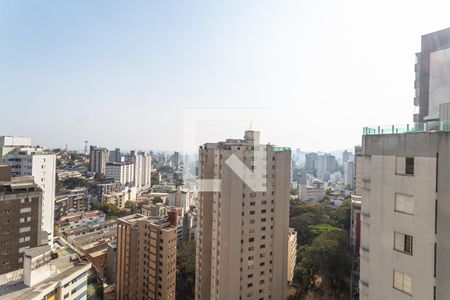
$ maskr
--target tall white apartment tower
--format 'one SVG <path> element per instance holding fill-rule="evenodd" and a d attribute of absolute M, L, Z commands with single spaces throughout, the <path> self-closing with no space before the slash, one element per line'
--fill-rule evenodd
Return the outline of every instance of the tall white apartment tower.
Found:
<path fill-rule="evenodd" d="M 30 145 L 17 145 L 12 142 L 19 140 L 18 138 L 9 138 L 2 137 L 0 140 L 0 148 L 4 154 L 0 159 L 9 164 L 13 173 L 19 176 L 33 176 L 36 184 L 43 190 L 42 203 L 42 230 L 47 232 L 49 245 L 53 246 L 54 209 L 56 180 L 56 158 L 55 154 L 38 147 L 34 147 Z M 31 140 L 28 139 L 28 144 L 31 144 Z"/>
<path fill-rule="evenodd" d="M 205 144 L 199 148 L 199 176 L 201 180 L 216 179 L 218 183 L 214 192 L 200 191 L 199 196 L 196 259 L 196 276 L 195 299 L 286 299 L 288 283 L 288 242 L 289 198 L 291 154 L 290 148 L 259 144 L 259 132 L 246 130 L 244 139 L 229 139 L 223 142 Z M 246 170 L 254 174 L 244 178 L 256 176 L 258 168 L 262 168 L 265 188 L 255 191 L 231 168 L 228 160 L 233 156 L 237 157 L 240 162 L 236 170 Z M 255 155 L 256 151 L 263 151 L 262 163 L 256 163 Z"/>
<path fill-rule="evenodd" d="M 367 134 L 363 136 L 362 169 L 361 234 L 360 257 L 360 299 L 447 299 L 450 294 L 450 234 L 448 227 L 450 220 L 450 187 L 448 183 L 450 178 L 450 136 L 448 132 L 434 130 L 430 132 L 422 132 L 379 134 Z"/>
<path fill-rule="evenodd" d="M 131 160 L 134 164 L 134 179 L 135 185 L 138 190 L 143 190 L 147 189 L 151 187 L 151 156 L 147 155 L 146 153 L 142 152 L 131 151 Z"/>

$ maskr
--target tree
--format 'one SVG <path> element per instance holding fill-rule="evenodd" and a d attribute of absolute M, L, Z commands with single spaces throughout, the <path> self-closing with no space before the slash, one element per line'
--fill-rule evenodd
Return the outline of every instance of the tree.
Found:
<path fill-rule="evenodd" d="M 329 285 L 333 292 L 344 291 L 348 286 L 349 276 L 351 268 L 351 261 L 352 255 L 349 247 L 347 234 L 342 230 L 339 229 L 335 230 L 327 230 L 322 232 L 314 239 L 310 245 L 301 247 L 299 251 L 299 262 L 296 269 L 295 281 L 304 290 L 310 289 L 314 284 L 315 278 L 320 277 L 325 282 L 324 285 Z"/>
<path fill-rule="evenodd" d="M 297 232 L 299 237 L 299 241 L 303 244 L 308 244 L 315 235 L 311 233 L 309 226 L 311 225 L 324 224 L 329 222 L 329 218 L 325 210 L 322 206 L 315 204 L 302 204 L 293 208 L 291 214 L 290 223 L 290 227 L 293 227 Z"/>
<path fill-rule="evenodd" d="M 193 299 L 195 290 L 195 272 L 196 250 L 196 245 L 195 241 L 188 241 L 181 244 L 177 247 L 177 281 L 176 285 L 177 293 L 177 299 Z"/>
<path fill-rule="evenodd" d="M 331 218 L 330 223 L 334 226 L 341 228 L 347 231 L 351 230 L 350 229 L 350 225 L 351 203 L 351 199 L 347 198 L 345 200 L 344 198 L 342 205 L 337 208 L 333 214 L 331 214 Z"/>
<path fill-rule="evenodd" d="M 331 231 L 339 231 L 340 229 L 329 224 L 319 224 L 317 225 L 312 225 L 308 226 L 309 231 L 316 236 L 320 235 L 322 232 Z"/>

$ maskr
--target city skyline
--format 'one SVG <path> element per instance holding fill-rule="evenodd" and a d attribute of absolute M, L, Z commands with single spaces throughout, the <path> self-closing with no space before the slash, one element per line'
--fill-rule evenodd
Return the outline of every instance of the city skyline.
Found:
<path fill-rule="evenodd" d="M 2 135 L 31 136 L 37 145 L 83 149 L 84 141 L 110 148 L 172 150 L 182 149 L 182 112 L 189 108 L 260 108 L 270 113 L 265 123 L 253 123 L 253 128 L 263 132 L 262 141 L 311 151 L 345 149 L 360 143 L 363 126 L 412 122 L 414 90 L 413 82 L 415 53 L 420 51 L 420 36 L 449 26 L 446 14 L 448 4 L 442 1 L 434 1 L 425 6 L 409 4 L 406 15 L 404 4 L 384 1 L 375 4 L 350 1 L 335 3 L 331 1 L 309 4 L 298 2 L 272 3 L 268 2 L 246 3 L 229 2 L 218 5 L 207 5 L 194 2 L 174 5 L 154 2 L 140 2 L 135 7 L 110 1 L 106 7 L 99 2 L 79 3 L 59 3 L 33 2 L 23 3 L 0 1 L 0 43 L 6 47 L 0 48 L 0 80 L 2 84 L 2 104 L 9 113 L 1 118 Z M 198 144 L 221 137 L 232 137 L 249 128 L 250 119 L 230 126 L 214 123 Z M 134 135 L 136 128 L 143 129 L 143 135 Z M 21 116 L 22 122 L 13 122 L 17 116 Z"/>

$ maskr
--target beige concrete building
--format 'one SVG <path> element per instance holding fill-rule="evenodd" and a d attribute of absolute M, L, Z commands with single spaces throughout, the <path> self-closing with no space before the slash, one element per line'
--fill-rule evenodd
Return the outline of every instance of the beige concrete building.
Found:
<path fill-rule="evenodd" d="M 362 168 L 361 234 L 360 257 L 360 299 L 447 299 L 450 294 L 450 255 L 450 233 L 448 226 L 450 219 L 450 205 L 448 201 L 450 197 L 449 173 L 450 159 L 450 134 L 437 127 L 431 132 L 418 132 L 409 128 L 410 133 L 394 134 L 399 131 L 394 128 L 383 134 L 374 134 L 376 130 L 366 130 L 363 139 Z"/>
<path fill-rule="evenodd" d="M 297 232 L 293 229 L 295 228 L 289 228 L 288 237 L 288 282 L 291 283 L 293 279 L 296 264 L 297 252 Z"/>
<path fill-rule="evenodd" d="M 117 238 L 116 281 L 116 300 L 150 299 L 175 299 L 176 267 L 177 216 L 176 212 L 169 212 L 168 218 L 157 218 L 153 219 L 140 214 L 136 214 L 118 219 Z"/>
<path fill-rule="evenodd" d="M 135 202 L 137 198 L 137 189 L 134 187 L 130 187 L 126 186 L 122 190 L 109 192 L 102 195 L 102 203 L 104 204 L 108 204 L 112 203 L 113 204 L 119 208 L 125 208 L 125 205 L 127 201 Z"/>
<path fill-rule="evenodd" d="M 299 190 L 299 200 L 303 202 L 321 202 L 326 195 L 326 191 L 324 186 L 314 186 L 300 185 Z"/>
<path fill-rule="evenodd" d="M 0 275 L 0 300 L 7 300 L 13 299 L 18 300 L 83 300 L 87 299 L 87 289 L 88 273 L 91 267 L 90 263 L 81 260 L 75 255 L 69 255 L 55 258 L 55 254 L 51 251 L 49 245 L 42 246 L 28 249 L 23 253 L 24 261 L 24 268 L 19 270 Z"/>
<path fill-rule="evenodd" d="M 213 192 L 199 191 L 196 266 L 196 299 L 286 299 L 288 282 L 288 234 L 291 152 L 288 148 L 259 144 L 259 132 L 246 131 L 244 139 L 230 139 L 223 142 L 206 144 L 199 149 L 199 175 L 201 180 L 220 179 L 216 187 L 220 188 Z M 254 178 L 260 176 L 265 179 L 263 191 L 254 191 L 230 166 L 227 162 L 234 154 L 241 162 L 240 170 L 252 170 L 253 174 L 244 175 L 244 178 Z M 263 155 L 261 163 L 255 163 L 256 153 L 262 151 Z M 257 170 L 264 170 L 263 174 L 257 174 Z"/>
<path fill-rule="evenodd" d="M 0 274 L 7 273 L 22 268 L 23 264 L 23 253 L 29 248 L 39 246 L 46 241 L 46 234 L 41 231 L 42 205 L 42 191 L 35 183 L 32 177 L 19 177 L 11 178 L 10 167 L 7 165 L 0 165 L 2 176 L 0 176 Z"/>

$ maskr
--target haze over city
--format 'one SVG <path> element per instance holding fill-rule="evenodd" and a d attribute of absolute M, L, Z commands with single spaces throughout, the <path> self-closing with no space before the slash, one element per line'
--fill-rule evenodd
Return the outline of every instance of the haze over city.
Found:
<path fill-rule="evenodd" d="M 253 122 L 253 128 L 260 130 L 264 141 L 312 151 L 328 151 L 348 148 L 361 142 L 362 127 L 372 125 L 412 122 L 414 89 L 413 85 L 415 53 L 420 50 L 420 35 L 448 26 L 449 1 L 428 1 L 426 5 L 413 1 L 330 1 L 228 1 L 224 3 L 135 1 L 131 4 L 118 1 L 53 2 L 49 1 L 0 1 L 0 101 L 6 114 L 0 120 L 2 134 L 32 136 L 35 144 L 83 150 L 84 140 L 107 147 L 177 150 L 182 148 L 183 110 L 187 108 L 261 108 L 269 113 L 265 122 Z M 252 119 L 237 125 L 209 124 L 213 129 L 197 143 L 241 135 Z"/>

